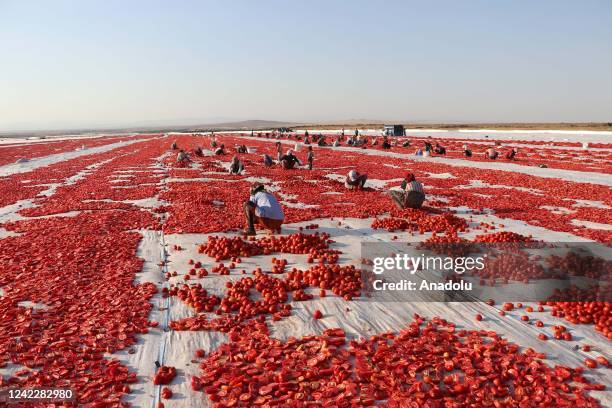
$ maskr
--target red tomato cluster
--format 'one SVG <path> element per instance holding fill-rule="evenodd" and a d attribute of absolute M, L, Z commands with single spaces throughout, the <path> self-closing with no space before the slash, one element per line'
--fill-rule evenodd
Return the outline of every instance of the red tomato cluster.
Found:
<path fill-rule="evenodd" d="M 574 324 L 590 324 L 594 325 L 595 330 L 599 331 L 610 340 L 612 340 L 612 318 L 611 303 L 602 301 L 549 301 L 544 303 L 552 307 L 551 314 L 562 318 Z M 583 291 L 576 288 L 569 288 L 567 295 L 570 299 L 575 296 L 581 299 L 593 298 L 594 295 L 586 293 L 579 293 Z M 559 293 L 553 297 L 559 298 Z"/>
<path fill-rule="evenodd" d="M 38 142 L 40 143 L 21 143 L 9 144 L 0 146 L 0 166 L 12 163 L 21 158 L 32 159 L 55 154 L 69 152 L 83 147 L 88 148 L 92 148 L 106 145 L 126 140 L 130 140 L 148 138 L 158 136 L 156 135 L 141 135 L 137 136 L 131 135 L 125 135 L 118 137 L 110 137 L 82 138 L 65 140 Z"/>
<path fill-rule="evenodd" d="M 385 229 L 390 232 L 410 230 L 413 231 L 416 229 L 415 224 L 405 219 L 395 218 L 377 218 L 372 222 L 371 227 L 374 229 Z"/>
<path fill-rule="evenodd" d="M 569 251 L 562 257 L 552 254 L 546 260 L 548 266 L 563 275 L 568 276 L 582 276 L 593 279 L 599 279 L 603 277 L 607 280 L 612 279 L 612 261 L 608 261 L 602 258 L 590 255 L 581 256 L 575 251 Z"/>
<path fill-rule="evenodd" d="M 207 243 L 200 245 L 199 252 L 214 258 L 216 261 L 240 257 L 248 257 L 263 254 L 267 255 L 276 253 L 309 254 L 309 262 L 316 260 L 325 261 L 329 263 L 336 263 L 339 251 L 329 249 L 329 244 L 334 242 L 330 239 L 330 235 L 325 233 L 321 234 L 317 233 L 313 234 L 305 234 L 301 233 L 288 235 L 264 237 L 257 240 L 246 241 L 237 236 L 232 238 L 226 237 L 209 236 Z"/>
<path fill-rule="evenodd" d="M 475 237 L 474 242 L 481 243 L 526 243 L 533 242 L 532 236 L 524 236 L 520 234 L 508 231 L 489 234 L 481 235 Z"/>
<path fill-rule="evenodd" d="M 213 312 L 221 317 L 209 320 L 203 314 L 170 323 L 170 327 L 176 330 L 215 330 L 227 332 L 243 327 L 247 321 L 258 316 L 272 315 L 272 319 L 276 321 L 290 314 L 291 306 L 288 302 L 290 293 L 294 301 L 311 300 L 313 296 L 304 291 L 309 288 L 327 289 L 348 301 L 360 296 L 362 287 L 361 272 L 353 266 L 347 266 L 319 264 L 305 271 L 294 269 L 281 278 L 277 278 L 265 273 L 259 268 L 255 270 L 252 277 L 245 277 L 235 282 L 227 282 L 225 295 L 221 298 L 207 293 L 200 284 L 173 286 L 169 289 L 162 289 L 165 295 L 178 297 L 198 312 Z M 323 291 L 322 297 L 326 296 Z"/>
<path fill-rule="evenodd" d="M 143 141 L 104 153 L 87 155 L 28 172 L 0 178 L 0 207 L 31 198 L 37 206 L 20 211 L 23 216 L 40 216 L 81 210 L 78 216 L 27 220 L 1 225 L 22 235 L 0 239 L 0 367 L 11 363 L 22 367 L 9 377 L 0 378 L 0 386 L 73 387 L 81 406 L 102 401 L 117 406 L 137 376 L 108 354 L 124 349 L 133 354 L 136 337 L 158 326 L 148 319 L 155 287 L 152 283 L 136 284 L 133 279 L 144 263 L 135 253 L 141 237 L 135 229 L 162 229 L 161 222 L 168 215 L 163 227 L 166 232 L 218 232 L 241 228 L 244 223 L 242 202 L 247 199 L 250 183 L 244 176 L 233 176 L 230 189 L 224 175 L 207 174 L 221 169 L 215 159 L 191 157 L 199 165 L 180 168 L 169 155 L 160 171 L 151 166 L 168 150 L 164 140 Z M 365 405 L 384 399 L 391 406 L 451 403 L 451 399 L 464 404 L 489 402 L 487 398 L 507 399 L 511 406 L 536 401 L 555 406 L 569 399 L 595 404 L 580 391 L 601 387 L 584 381 L 579 370 L 546 367 L 535 353 L 520 354 L 517 348 L 489 332 L 455 332 L 454 326 L 438 319 L 425 324 L 420 320 L 398 335 L 387 334 L 345 346 L 343 333 L 336 331 L 283 343 L 268 338 L 267 316 L 273 322 L 291 314 L 291 301 L 311 300 L 313 288 L 324 298 L 327 290 L 348 300 L 361 295 L 361 273 L 353 267 L 336 265 L 338 253 L 329 248 L 329 236 L 296 234 L 253 241 L 232 241 L 230 247 L 251 244 L 264 251 L 306 254 L 323 262 L 307 270 L 285 272 L 286 264 L 278 258 L 273 265 L 278 277 L 259 271 L 227 286 L 224 297 L 211 296 L 201 285 L 180 285 L 164 289 L 163 296 L 177 296 L 202 314 L 170 324 L 176 330 L 217 330 L 229 333 L 231 342 L 203 360 L 204 377 L 191 380 L 193 390 L 203 389 L 221 403 L 250 405 L 256 401 L 327 401 L 330 405 L 353 402 Z M 612 224 L 612 216 L 607 209 L 576 206 L 571 214 L 554 214 L 540 205 L 570 207 L 579 200 L 605 201 L 609 194 L 608 187 L 497 171 L 456 167 L 430 162 L 410 163 L 409 170 L 425 183 L 428 194 L 445 197 L 444 205 L 493 210 L 496 215 L 609 243 L 611 232 L 574 226 L 573 219 Z M 334 217 L 374 217 L 391 212 L 390 220 L 411 231 L 443 233 L 430 240 L 450 242 L 468 227 L 463 219 L 434 209 L 397 211 L 381 190 L 346 191 L 341 183 L 324 177 L 333 170 L 356 166 L 372 179 L 392 180 L 408 168 L 403 158 L 384 158 L 391 168 L 359 153 L 317 149 L 314 171 L 264 169 L 259 155 L 242 154 L 250 176 L 271 178 L 290 201 L 311 205 L 304 208 L 286 207 L 287 222 Z M 609 302 L 548 302 L 554 314 L 577 324 L 590 324 L 611 339 Z M 576 276 L 597 277 L 593 270 L 610 271 L 598 259 L 550 259 L 551 265 Z M 148 211 L 124 201 L 149 198 L 157 195 L 170 204 Z M 512 276 L 504 264 L 485 278 L 534 279 L 539 270 Z M 214 249 L 233 263 L 212 267 L 212 272 L 228 275 L 241 255 L 225 256 L 223 247 Z M 489 187 L 465 188 L 466 180 L 480 180 L 492 186 L 528 187 L 534 191 Z M 180 148 L 192 149 L 203 141 L 189 135 L 177 137 Z M 50 197 L 36 197 L 49 184 L 67 182 Z M 195 262 L 184 280 L 209 274 Z M 521 239 L 507 234 L 491 234 L 504 242 Z M 18 306 L 22 301 L 41 303 L 44 309 Z M 273 149 L 271 143 L 257 142 L 260 152 Z M 207 176 L 205 184 L 179 180 Z M 430 178 L 431 173 L 450 173 L 454 178 Z M 231 355 L 221 374 L 216 363 Z M 178 178 L 162 190 L 162 178 Z M 597 365 L 609 366 L 602 356 L 592 361 Z M 486 373 L 486 381 L 474 375 L 474 369 Z M 240 377 L 241 368 L 252 370 L 245 379 Z M 558 328 L 559 336 L 564 339 L 569 333 Z M 224 382 L 228 375 L 239 382 Z M 162 378 L 173 371 L 165 367 Z M 162 397 L 172 395 L 166 387 Z M 308 388 L 300 379 L 303 372 Z M 214 313 L 212 320 L 203 313 Z"/>
<path fill-rule="evenodd" d="M 372 228 L 379 229 L 386 229 L 392 232 L 396 230 L 407 230 L 413 232 L 417 231 L 421 234 L 426 232 L 443 233 L 450 235 L 455 235 L 459 232 L 465 232 L 469 226 L 464 219 L 449 213 L 437 214 L 431 214 L 425 210 L 417 209 L 406 209 L 404 210 L 395 210 L 391 212 L 392 218 L 375 219 L 372 224 Z"/>
<path fill-rule="evenodd" d="M 381 402 L 391 407 L 420 406 L 485 406 L 499 404 L 514 406 L 539 404 L 553 406 L 563 405 L 572 399 L 576 405 L 598 405 L 598 401 L 587 395 L 587 390 L 602 390 L 604 385 L 592 383 L 582 375 L 582 369 L 557 365 L 552 369 L 541 360 L 545 356 L 530 349 L 521 352 L 519 346 L 508 342 L 494 332 L 482 330 L 457 330 L 453 324 L 439 318 L 427 321 L 417 316 L 415 321 L 398 334 L 386 333 L 355 341 L 348 341 L 342 329 L 327 329 L 322 334 L 290 339 L 284 342 L 254 330 L 220 347 L 208 355 L 200 365 L 202 374 L 196 378 L 208 398 L 220 407 L 265 405 L 286 406 L 304 406 L 317 403 L 326 406 L 373 406 Z M 315 318 L 323 315 L 315 312 Z"/>
<path fill-rule="evenodd" d="M 486 258 L 483 269 L 474 268 L 469 273 L 482 279 L 482 284 L 487 283 L 493 286 L 497 283 L 508 283 L 512 280 L 527 283 L 531 280 L 536 279 L 544 279 L 554 277 L 553 275 L 539 264 L 530 258 L 528 253 L 521 251 L 515 252 L 502 252 L 494 257 L 490 256 Z"/>
<path fill-rule="evenodd" d="M 254 242 L 245 241 L 239 237 L 226 237 L 208 236 L 208 242 L 199 246 L 198 252 L 203 253 L 217 261 L 238 257 L 249 257 L 259 255 L 263 253 L 263 249 L 261 246 Z"/>
<path fill-rule="evenodd" d="M 169 366 L 165 366 L 161 365 L 158 369 L 154 377 L 153 382 L 156 385 L 165 385 L 171 383 L 176 376 L 176 368 Z"/>
<path fill-rule="evenodd" d="M 136 375 L 118 361 L 105 356 L 120 350 L 126 350 L 130 353 L 138 335 L 148 332 L 152 326 L 148 318 L 152 307 L 149 299 L 158 291 L 153 283 L 135 284 L 134 275 L 142 269 L 143 261 L 135 256 L 141 235 L 130 230 L 152 227 L 154 221 L 152 215 L 138 211 L 126 211 L 116 215 L 112 212 L 83 213 L 74 217 L 62 217 L 19 221 L 4 226 L 23 235 L 0 239 L 0 285 L 3 291 L 0 304 L 0 367 L 10 363 L 28 368 L 24 375 L 4 377 L 0 382 L 0 386 L 73 388 L 80 405 L 104 400 L 111 404 L 119 404 L 123 394 L 130 392 L 129 384 L 136 382 Z M 43 304 L 44 308 L 19 307 L 21 301 L 29 301 Z"/>

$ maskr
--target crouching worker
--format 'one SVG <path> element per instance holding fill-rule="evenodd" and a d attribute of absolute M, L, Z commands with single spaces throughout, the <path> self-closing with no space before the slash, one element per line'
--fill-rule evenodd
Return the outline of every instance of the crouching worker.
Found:
<path fill-rule="evenodd" d="M 182 149 L 181 149 L 178 154 L 177 157 L 177 163 L 185 165 L 186 164 L 190 161 L 188 154 Z"/>
<path fill-rule="evenodd" d="M 422 184 L 416 180 L 414 174 L 409 173 L 401 184 L 401 191 L 390 190 L 389 193 L 397 207 L 401 209 L 410 208 L 420 208 L 425 200 L 425 196 Z"/>
<path fill-rule="evenodd" d="M 391 145 L 389 141 L 387 136 L 385 136 L 384 135 L 383 140 L 381 147 L 384 149 L 390 149 L 391 147 Z"/>
<path fill-rule="evenodd" d="M 244 154 L 248 153 L 248 149 L 247 149 L 246 145 L 243 144 L 236 147 L 236 149 L 237 153 L 241 153 Z"/>
<path fill-rule="evenodd" d="M 367 174 L 360 174 L 355 170 L 351 170 L 348 174 L 345 181 L 345 187 L 349 189 L 363 189 L 366 181 L 367 181 Z"/>
<path fill-rule="evenodd" d="M 198 157 L 203 157 L 204 153 L 203 154 L 203 150 L 201 146 L 199 146 L 194 149 L 194 154 Z"/>
<path fill-rule="evenodd" d="M 446 155 L 446 151 L 445 147 L 442 146 L 438 143 L 437 142 L 434 151 L 436 154 L 441 155 Z"/>
<path fill-rule="evenodd" d="M 244 170 L 244 166 L 242 162 L 239 160 L 237 156 L 233 156 L 233 157 L 230 163 L 229 170 L 230 174 L 234 174 L 238 175 L 239 174 Z"/>
<path fill-rule="evenodd" d="M 175 140 L 171 145 L 171 149 L 173 150 L 177 150 L 178 148 L 177 142 Z"/>
<path fill-rule="evenodd" d="M 518 152 L 518 149 L 516 148 L 514 148 L 512 149 L 506 153 L 506 159 L 509 160 L 514 160 L 515 157 Z"/>
<path fill-rule="evenodd" d="M 301 163 L 298 158 L 294 155 L 292 150 L 288 150 L 285 155 L 283 155 L 280 159 L 280 163 L 284 169 L 288 170 L 289 169 L 293 169 L 296 164 L 301 165 Z"/>
<path fill-rule="evenodd" d="M 252 185 L 250 193 L 250 199 L 244 203 L 244 207 L 247 226 L 244 232 L 247 236 L 252 236 L 256 235 L 255 227 L 255 223 L 259 223 L 263 227 L 267 229 L 272 233 L 279 232 L 284 219 L 284 213 L 277 199 L 270 193 L 265 191 L 263 183 L 256 183 Z"/>
<path fill-rule="evenodd" d="M 468 157 L 472 157 L 472 150 L 467 146 L 469 145 L 464 144 L 463 147 L 465 157 L 470 158 Z"/>
<path fill-rule="evenodd" d="M 225 148 L 224 144 L 221 144 L 219 147 L 214 150 L 214 154 L 217 155 L 224 155 L 225 153 Z"/>
<path fill-rule="evenodd" d="M 273 166 L 274 163 L 272 157 L 267 154 L 264 154 L 263 157 L 263 162 L 266 167 L 270 167 Z"/>
<path fill-rule="evenodd" d="M 485 152 L 485 158 L 491 159 L 492 160 L 496 160 L 499 154 L 497 151 L 492 148 L 488 148 Z"/>

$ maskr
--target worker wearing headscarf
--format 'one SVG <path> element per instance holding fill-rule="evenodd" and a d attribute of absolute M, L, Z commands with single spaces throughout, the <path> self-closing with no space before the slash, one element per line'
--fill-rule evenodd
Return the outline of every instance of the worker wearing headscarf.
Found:
<path fill-rule="evenodd" d="M 422 184 L 417 181 L 413 173 L 408 173 L 402 182 L 399 190 L 390 190 L 389 193 L 397 207 L 401 209 L 408 208 L 420 208 L 425 199 L 425 195 Z"/>
<path fill-rule="evenodd" d="M 232 160 L 231 160 L 229 168 L 229 172 L 232 174 L 239 174 L 244 170 L 244 166 L 242 162 L 239 160 L 238 156 L 233 156 Z"/>

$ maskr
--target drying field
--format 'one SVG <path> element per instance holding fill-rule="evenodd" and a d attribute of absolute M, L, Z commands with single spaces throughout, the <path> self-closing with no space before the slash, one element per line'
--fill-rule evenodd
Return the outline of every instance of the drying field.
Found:
<path fill-rule="evenodd" d="M 612 144 L 604 138 L 584 151 L 580 141 L 505 140 L 500 150 L 519 147 L 517 161 L 485 161 L 483 151 L 495 142 L 480 138 L 434 138 L 448 148 L 446 157 L 414 157 L 415 146 L 428 139 L 426 135 L 411 137 L 412 147 L 314 147 L 314 170 L 263 167 L 262 153 L 276 157 L 274 138 L 229 132 L 215 136 L 231 153 L 213 157 L 208 135 L 158 134 L 41 142 L 31 145 L 19 140 L 0 146 L 0 388 L 59 387 L 74 389 L 79 405 L 98 407 L 128 405 L 143 407 L 317 406 L 611 406 L 608 360 L 612 336 L 610 302 L 556 302 L 509 304 L 507 298 L 487 302 L 385 302 L 363 292 L 361 246 L 365 242 L 392 246 L 407 242 L 433 243 L 529 241 L 560 242 L 590 242 L 608 261 L 601 270 L 610 272 L 609 245 L 612 240 Z M 254 181 L 261 181 L 281 200 L 286 218 L 281 235 L 270 237 L 261 230 L 253 241 L 241 236 L 244 220 L 242 206 Z M 396 210 L 385 191 L 398 185 L 409 170 L 424 184 L 428 198 L 422 210 Z M 551 276 L 531 274 L 512 266 L 480 278 L 496 286 L 521 281 L 528 285 Z M 240 155 L 247 170 L 241 175 L 228 175 L 227 168 L 236 144 L 247 144 L 250 153 Z M 202 145 L 206 153 L 185 166 L 176 164 L 176 152 L 168 149 L 173 141 L 188 152 Z M 352 168 L 369 175 L 363 191 L 346 191 L 342 180 Z M 592 260 L 572 268 L 572 274 L 592 278 Z M 475 153 L 469 160 L 460 153 L 467 142 Z M 284 149 L 295 147 L 295 138 L 283 138 Z M 610 273 L 595 277 L 609 284 Z M 296 154 L 305 160 L 304 146 Z"/>

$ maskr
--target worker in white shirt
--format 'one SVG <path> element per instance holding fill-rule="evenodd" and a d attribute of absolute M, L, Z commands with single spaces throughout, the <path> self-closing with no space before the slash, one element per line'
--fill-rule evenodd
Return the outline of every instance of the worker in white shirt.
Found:
<path fill-rule="evenodd" d="M 366 181 L 367 181 L 367 174 L 360 174 L 355 170 L 351 170 L 348 174 L 345 180 L 345 187 L 349 189 L 363 189 Z"/>
<path fill-rule="evenodd" d="M 250 199 L 244 203 L 244 207 L 247 227 L 244 231 L 246 235 L 251 236 L 256 235 L 255 227 L 255 223 L 258 223 L 272 233 L 276 232 L 280 232 L 281 226 L 284 220 L 284 213 L 277 199 L 270 193 L 266 191 L 263 184 L 259 183 L 252 184 L 250 192 Z"/>

